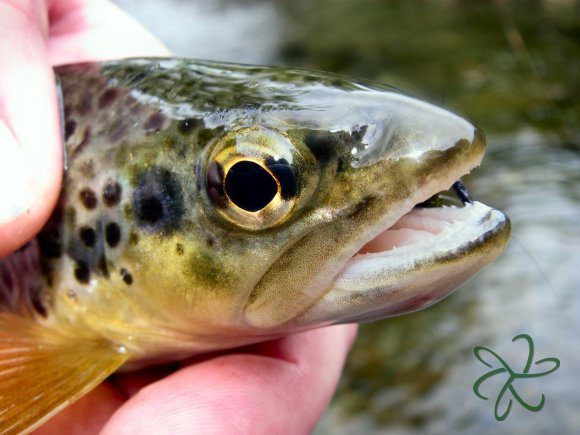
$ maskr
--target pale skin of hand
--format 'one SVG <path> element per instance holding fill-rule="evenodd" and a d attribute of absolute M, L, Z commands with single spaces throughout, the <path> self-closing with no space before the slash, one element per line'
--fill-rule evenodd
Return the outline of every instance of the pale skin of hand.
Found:
<path fill-rule="evenodd" d="M 117 375 L 62 412 L 35 432 L 45 434 L 75 434 L 208 433 L 219 434 L 242 433 L 308 433 L 314 428 L 329 402 L 338 381 L 346 355 L 356 335 L 356 325 L 324 328 L 222 354 L 205 357 L 169 367 L 151 369 L 131 374 Z M 62 166 L 60 129 L 52 66 L 65 63 L 135 56 L 161 56 L 169 54 L 165 47 L 123 12 L 105 0 L 0 0 L 0 256 L 6 255 L 24 244 L 43 226 L 52 211 L 60 189 Z"/>

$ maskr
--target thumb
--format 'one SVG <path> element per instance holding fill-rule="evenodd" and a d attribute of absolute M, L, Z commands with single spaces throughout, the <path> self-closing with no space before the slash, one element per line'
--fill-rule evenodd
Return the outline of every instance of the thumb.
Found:
<path fill-rule="evenodd" d="M 48 28 L 48 17 L 44 2 L 32 0 L 0 0 L 0 256 L 5 255 L 23 244 L 43 226 L 58 196 L 62 169 L 61 144 L 54 76 L 47 56 L 46 43 Z"/>

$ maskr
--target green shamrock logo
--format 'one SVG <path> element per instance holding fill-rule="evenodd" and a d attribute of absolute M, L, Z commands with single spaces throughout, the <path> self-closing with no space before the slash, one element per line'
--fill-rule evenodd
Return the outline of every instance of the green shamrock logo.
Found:
<path fill-rule="evenodd" d="M 486 366 L 493 369 L 482 376 L 474 383 L 473 388 L 475 395 L 484 400 L 488 400 L 488 397 L 483 396 L 479 391 L 481 384 L 490 378 L 496 375 L 507 373 L 508 377 L 506 382 L 499 393 L 495 405 L 494 414 L 497 421 L 502 421 L 506 419 L 511 410 L 513 402 L 511 397 L 504 412 L 500 414 L 500 404 L 504 396 L 508 390 L 515 399 L 526 409 L 533 412 L 537 412 L 542 409 L 545 403 L 545 396 L 542 394 L 539 402 L 534 405 L 527 403 L 517 392 L 513 384 L 516 379 L 535 378 L 545 376 L 557 370 L 560 366 L 560 362 L 557 358 L 551 357 L 542 359 L 534 363 L 536 367 L 546 363 L 553 363 L 553 367 L 542 372 L 530 373 L 530 370 L 534 356 L 534 344 L 532 338 L 526 334 L 521 334 L 513 337 L 512 342 L 522 339 L 528 342 L 529 350 L 529 354 L 523 371 L 519 373 L 513 370 L 508 365 L 499 355 L 490 349 L 482 346 L 478 346 L 474 348 L 475 357 Z M 502 367 L 494 369 L 492 364 L 486 361 L 482 354 L 484 351 L 491 355 L 500 363 Z"/>

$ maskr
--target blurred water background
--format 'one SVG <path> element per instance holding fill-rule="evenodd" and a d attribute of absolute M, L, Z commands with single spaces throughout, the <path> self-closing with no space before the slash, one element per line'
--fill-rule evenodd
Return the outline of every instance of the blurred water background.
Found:
<path fill-rule="evenodd" d="M 484 1 L 435 0 L 412 1 L 398 0 L 115 0 L 154 33 L 177 55 L 218 60 L 284 65 L 327 70 L 384 82 L 469 117 L 487 133 L 489 147 L 483 166 L 464 180 L 475 198 L 506 211 L 513 221 L 513 240 L 504 255 L 447 300 L 423 312 L 363 326 L 335 398 L 316 431 L 318 435 L 368 433 L 411 434 L 580 434 L 580 69 L 580 2 L 572 0 L 494 0 Z M 471 385 L 489 369 L 473 357 L 474 346 L 489 346 L 521 372 L 529 352 L 524 342 L 510 342 L 515 335 L 527 332 L 536 344 L 534 360 L 555 356 L 562 362 L 559 370 L 548 376 L 515 382 L 518 393 L 531 404 L 537 404 L 543 392 L 547 401 L 541 412 L 531 413 L 515 402 L 506 421 L 496 422 L 493 412 L 496 397 L 505 379 L 490 380 L 481 391 L 491 397 L 487 402 L 475 397 Z"/>

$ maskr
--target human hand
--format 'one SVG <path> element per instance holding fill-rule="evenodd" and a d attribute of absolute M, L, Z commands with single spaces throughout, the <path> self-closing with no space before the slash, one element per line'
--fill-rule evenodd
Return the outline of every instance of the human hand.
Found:
<path fill-rule="evenodd" d="M 265 433 L 306 433 L 313 428 L 328 403 L 336 385 L 347 352 L 354 338 L 356 327 L 351 325 L 325 328 L 200 359 L 168 368 L 155 368 L 131 374 L 118 375 L 103 384 L 40 428 L 37 433 L 95 433 L 102 429 L 104 433 Z M 0 0 L 0 256 L 7 254 L 23 244 L 41 228 L 52 211 L 60 189 L 62 153 L 57 104 L 52 65 L 119 57 L 168 55 L 166 49 L 142 28 L 106 0 Z"/>

